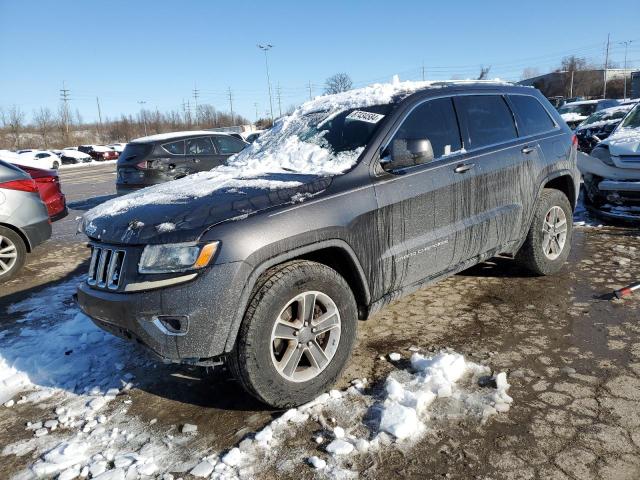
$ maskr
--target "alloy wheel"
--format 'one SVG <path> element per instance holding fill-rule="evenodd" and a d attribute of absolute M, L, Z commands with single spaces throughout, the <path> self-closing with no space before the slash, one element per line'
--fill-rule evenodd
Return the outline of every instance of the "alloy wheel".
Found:
<path fill-rule="evenodd" d="M 6 274 L 12 270 L 17 261 L 18 255 L 17 249 L 15 244 L 8 238 L 4 236 L 0 235 L 0 276 Z"/>
<path fill-rule="evenodd" d="M 543 236 L 542 247 L 544 255 L 550 260 L 555 260 L 560 256 L 564 248 L 566 241 L 568 228 L 566 215 L 563 209 L 558 206 L 554 206 L 549 209 L 544 218 L 543 225 Z"/>
<path fill-rule="evenodd" d="M 334 301 L 326 294 L 316 291 L 308 291 L 300 294 L 290 300 L 282 310 L 276 320 L 273 327 L 270 341 L 272 362 L 279 374 L 287 380 L 293 382 L 306 382 L 318 376 L 330 363 L 338 348 L 341 331 L 341 320 L 339 311 Z"/>

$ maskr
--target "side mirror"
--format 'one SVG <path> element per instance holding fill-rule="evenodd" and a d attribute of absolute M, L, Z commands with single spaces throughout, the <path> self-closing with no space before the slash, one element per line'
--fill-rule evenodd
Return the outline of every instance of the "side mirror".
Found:
<path fill-rule="evenodd" d="M 428 139 L 394 139 L 390 147 L 389 159 L 383 162 L 383 166 L 385 170 L 394 170 L 414 166 L 432 161 L 434 157 L 433 149 L 431 143 Z"/>

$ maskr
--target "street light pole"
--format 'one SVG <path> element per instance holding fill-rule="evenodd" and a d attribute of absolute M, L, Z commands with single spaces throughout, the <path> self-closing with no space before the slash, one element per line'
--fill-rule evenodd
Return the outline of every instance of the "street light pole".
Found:
<path fill-rule="evenodd" d="M 263 44 L 258 44 L 257 47 L 264 51 L 265 57 L 265 64 L 268 84 L 269 100 L 270 104 L 270 108 L 271 120 L 273 124 L 274 119 L 273 108 L 272 95 L 270 79 L 268 60 L 267 52 L 274 46 L 270 44 L 261 45 Z"/>
<path fill-rule="evenodd" d="M 625 46 L 624 61 L 624 89 L 623 98 L 626 99 L 627 89 L 627 52 L 628 46 L 634 41 L 632 40 L 628 40 L 626 41 L 620 42 L 620 44 Z"/>
<path fill-rule="evenodd" d="M 143 105 L 146 104 L 146 101 L 139 101 L 137 102 L 141 107 L 141 116 L 143 120 L 144 128 L 145 132 L 145 136 L 149 135 L 148 134 L 147 131 L 147 127 L 146 116 Z"/>

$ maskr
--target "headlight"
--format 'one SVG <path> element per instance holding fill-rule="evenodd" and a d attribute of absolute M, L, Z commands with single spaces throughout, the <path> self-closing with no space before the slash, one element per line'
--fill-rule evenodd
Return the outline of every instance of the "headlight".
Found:
<path fill-rule="evenodd" d="M 614 162 L 612 161 L 610 152 L 608 147 L 602 146 L 596 146 L 592 151 L 590 155 L 597 158 L 605 164 L 609 166 L 615 166 Z"/>
<path fill-rule="evenodd" d="M 139 273 L 145 274 L 154 273 L 170 273 L 202 268 L 207 266 L 216 253 L 219 243 L 217 241 L 203 245 L 183 244 L 147 245 L 144 249 L 138 267 Z"/>

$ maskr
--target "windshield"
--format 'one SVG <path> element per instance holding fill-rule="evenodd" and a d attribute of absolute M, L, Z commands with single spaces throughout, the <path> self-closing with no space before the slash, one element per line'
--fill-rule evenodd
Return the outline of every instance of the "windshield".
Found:
<path fill-rule="evenodd" d="M 640 128 L 640 104 L 637 104 L 629 113 L 621 123 L 620 126 L 622 128 Z"/>
<path fill-rule="evenodd" d="M 362 151 L 383 122 L 384 118 L 395 108 L 395 103 L 339 110 L 325 110 L 289 116 L 277 121 L 272 129 L 264 133 L 253 143 L 230 161 L 230 165 L 261 163 L 260 169 L 266 171 L 283 171 L 319 174 L 332 174 L 344 172 L 353 166 Z"/>
<path fill-rule="evenodd" d="M 628 110 L 617 110 L 613 112 L 609 112 L 605 110 L 595 113 L 589 117 L 584 121 L 582 125 L 587 125 L 592 124 L 597 122 L 608 121 L 623 118 L 627 114 Z"/>
<path fill-rule="evenodd" d="M 557 111 L 561 114 L 574 113 L 583 116 L 589 116 L 594 112 L 596 108 L 596 104 L 565 104 Z"/>

